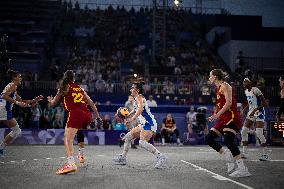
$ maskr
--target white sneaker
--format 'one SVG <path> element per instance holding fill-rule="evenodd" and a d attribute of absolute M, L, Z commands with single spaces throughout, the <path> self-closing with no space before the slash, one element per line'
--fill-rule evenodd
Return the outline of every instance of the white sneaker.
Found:
<path fill-rule="evenodd" d="M 246 177 L 251 176 L 251 175 L 248 170 L 247 167 L 243 167 L 245 168 L 238 168 L 232 173 L 228 175 L 231 177 Z"/>
<path fill-rule="evenodd" d="M 159 169 L 164 168 L 167 160 L 167 157 L 166 156 L 162 154 L 163 155 L 159 155 L 157 158 L 157 159 L 156 163 L 154 167 L 157 169 Z"/>
<path fill-rule="evenodd" d="M 242 151 L 241 156 L 241 158 L 246 159 L 250 158 L 249 157 L 248 153 L 243 153 Z"/>
<path fill-rule="evenodd" d="M 234 169 L 236 169 L 237 166 L 236 163 L 229 162 L 228 164 L 227 162 L 227 172 L 228 174 L 232 173 Z"/>
<path fill-rule="evenodd" d="M 118 165 L 126 165 L 127 163 L 126 157 L 125 157 L 121 155 L 118 155 L 113 158 L 113 162 Z"/>
<path fill-rule="evenodd" d="M 269 161 L 269 156 L 266 154 L 264 154 L 260 156 L 259 159 L 261 161 Z"/>

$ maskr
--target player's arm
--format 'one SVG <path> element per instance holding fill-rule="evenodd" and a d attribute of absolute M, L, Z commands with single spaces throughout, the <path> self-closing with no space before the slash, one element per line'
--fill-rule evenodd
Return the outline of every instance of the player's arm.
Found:
<path fill-rule="evenodd" d="M 244 107 L 241 109 L 240 113 L 242 116 L 247 109 L 248 109 L 249 105 L 247 102 Z"/>
<path fill-rule="evenodd" d="M 48 96 L 47 99 L 50 104 L 50 107 L 55 107 L 60 101 L 62 97 L 62 95 L 59 91 L 59 89 L 55 97 L 51 96 Z"/>
<path fill-rule="evenodd" d="M 142 96 L 138 96 L 137 99 L 137 104 L 138 108 L 134 115 L 129 119 L 129 122 L 132 122 L 137 119 L 138 116 L 141 115 L 142 111 L 143 113 L 143 97 Z"/>
<path fill-rule="evenodd" d="M 22 107 L 27 107 L 27 104 L 23 102 L 22 101 L 22 100 L 18 98 L 18 94 L 16 98 L 16 99 L 11 98 L 10 95 L 17 90 L 17 86 L 15 84 L 11 84 L 13 85 L 10 85 L 7 89 L 2 95 L 2 99 L 3 99 L 11 103 L 18 105 Z"/>
<path fill-rule="evenodd" d="M 87 103 L 92 109 L 94 111 L 96 118 L 97 118 L 101 119 L 98 111 L 96 106 L 87 93 L 84 91 L 84 98 Z"/>
<path fill-rule="evenodd" d="M 31 100 L 23 100 L 20 95 L 17 94 L 16 96 L 16 100 L 20 102 L 23 102 L 27 104 L 35 104 L 42 100 L 43 100 L 43 96 L 42 95 L 38 96 L 35 98 Z"/>
<path fill-rule="evenodd" d="M 209 116 L 209 121 L 213 121 L 217 119 L 231 107 L 232 103 L 232 90 L 231 85 L 230 87 L 227 83 L 223 83 L 220 88 L 220 90 L 222 90 L 224 94 L 226 102 L 225 104 L 219 112 L 215 114 L 210 117 Z"/>
<path fill-rule="evenodd" d="M 250 115 L 253 116 L 255 112 L 256 112 L 263 108 L 268 106 L 268 105 L 265 98 L 264 97 L 264 96 L 258 88 L 255 88 L 255 92 L 254 90 L 255 95 L 259 97 L 261 100 L 261 105 L 254 109 Z"/>

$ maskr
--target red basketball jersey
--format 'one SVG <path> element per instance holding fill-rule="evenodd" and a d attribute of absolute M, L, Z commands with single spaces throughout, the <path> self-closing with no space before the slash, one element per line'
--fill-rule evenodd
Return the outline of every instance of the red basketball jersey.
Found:
<path fill-rule="evenodd" d="M 66 111 L 77 110 L 89 111 L 89 110 L 85 101 L 84 100 L 84 92 L 82 88 L 78 85 L 74 83 L 73 83 L 69 85 L 69 90 L 67 94 L 63 97 L 64 106 Z"/>
<path fill-rule="evenodd" d="M 234 122 L 238 127 L 242 126 L 240 124 L 240 117 L 238 112 L 237 111 L 237 102 L 234 93 L 234 89 L 232 92 L 232 104 L 230 108 L 219 117 L 219 121 L 222 121 L 223 123 L 223 125 L 227 125 L 232 122 Z M 217 98 L 216 102 L 217 110 L 216 114 L 217 113 L 222 109 L 226 102 L 225 96 L 223 91 L 219 87 L 217 90 Z"/>

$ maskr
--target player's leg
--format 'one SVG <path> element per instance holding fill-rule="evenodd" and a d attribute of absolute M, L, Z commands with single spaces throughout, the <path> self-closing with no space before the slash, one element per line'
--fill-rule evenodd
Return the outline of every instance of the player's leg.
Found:
<path fill-rule="evenodd" d="M 64 139 L 64 144 L 66 152 L 67 159 L 67 163 L 64 164 L 63 167 L 59 168 L 56 174 L 66 174 L 71 172 L 75 172 L 77 169 L 77 165 L 76 167 L 75 160 L 73 155 L 74 151 L 73 146 L 73 141 L 76 134 L 78 130 L 77 128 L 67 127 L 65 128 Z"/>
<path fill-rule="evenodd" d="M 85 147 L 84 142 L 84 134 L 82 129 L 80 129 L 79 131 L 78 129 L 77 135 L 77 139 L 79 150 L 77 158 L 79 159 L 80 163 L 84 163 L 85 162 L 84 149 L 84 145 Z"/>
<path fill-rule="evenodd" d="M 139 146 L 143 148 L 156 156 L 157 160 L 155 166 L 155 168 L 160 169 L 158 168 L 163 168 L 165 165 L 167 158 L 165 155 L 161 154 L 161 152 L 155 147 L 151 144 L 149 142 L 154 133 L 152 130 L 146 130 L 142 129 L 140 135 Z M 143 128 L 147 128 L 147 125 L 146 127 Z"/>
<path fill-rule="evenodd" d="M 14 119 L 6 120 L 1 120 L 1 122 L 9 128 L 11 129 L 11 132 L 7 135 L 6 135 L 4 139 L 0 144 L 0 157 L 3 156 L 4 156 L 5 147 L 9 144 L 16 138 L 21 134 L 21 130 L 16 120 L 13 118 Z"/>
<path fill-rule="evenodd" d="M 256 124 L 256 128 L 255 133 L 257 137 L 257 138 L 260 142 L 260 145 L 262 149 L 262 153 L 259 158 L 260 161 L 265 161 L 269 160 L 268 153 L 267 155 L 267 150 L 266 139 L 264 135 L 264 120 L 258 119 L 257 118 Z"/>
<path fill-rule="evenodd" d="M 232 155 L 235 160 L 237 165 L 237 169 L 232 173 L 228 176 L 237 177 L 246 177 L 251 175 L 248 171 L 247 167 L 245 166 L 242 158 L 241 157 L 240 151 L 235 141 L 236 135 L 239 130 L 236 125 L 232 122 L 230 124 L 226 125 L 224 129 L 223 128 L 224 136 L 224 142 L 227 147 L 230 151 Z"/>
<path fill-rule="evenodd" d="M 253 120 L 246 118 L 246 119 L 242 128 L 241 133 L 241 138 L 243 139 L 241 139 L 243 147 L 242 150 L 242 155 L 241 153 L 242 158 L 243 158 L 247 159 L 248 157 L 247 149 L 248 147 L 248 136 L 249 130 L 253 125 Z"/>
<path fill-rule="evenodd" d="M 129 131 L 123 138 L 122 140 L 124 140 L 123 150 L 122 154 L 120 154 L 114 157 L 113 159 L 114 163 L 122 165 L 125 165 L 127 162 L 127 157 L 126 159 L 129 149 L 130 149 L 132 140 L 136 138 L 140 138 L 139 137 L 141 130 L 141 128 L 139 127 L 135 127 Z"/>

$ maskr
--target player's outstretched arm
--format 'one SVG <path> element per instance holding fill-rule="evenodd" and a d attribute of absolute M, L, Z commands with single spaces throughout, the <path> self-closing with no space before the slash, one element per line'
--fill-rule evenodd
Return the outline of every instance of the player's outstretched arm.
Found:
<path fill-rule="evenodd" d="M 47 99 L 51 107 L 55 107 L 60 101 L 62 97 L 62 95 L 58 92 L 60 91 L 58 91 L 55 97 L 51 96 L 48 96 Z"/>
<path fill-rule="evenodd" d="M 95 113 L 96 117 L 97 118 L 101 119 L 98 111 L 96 106 L 87 93 L 84 91 L 84 98 L 87 103 L 92 109 Z"/>
<path fill-rule="evenodd" d="M 11 103 L 15 104 L 21 107 L 27 107 L 28 105 L 20 99 L 18 94 L 16 98 L 16 99 L 11 98 L 10 95 L 17 90 L 17 85 L 13 84 L 9 86 L 6 91 L 2 94 L 2 98 L 7 101 Z"/>

